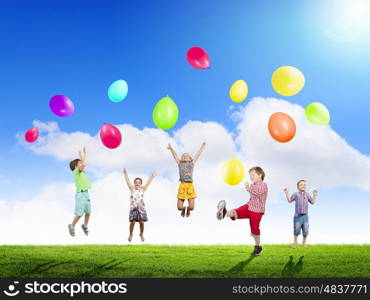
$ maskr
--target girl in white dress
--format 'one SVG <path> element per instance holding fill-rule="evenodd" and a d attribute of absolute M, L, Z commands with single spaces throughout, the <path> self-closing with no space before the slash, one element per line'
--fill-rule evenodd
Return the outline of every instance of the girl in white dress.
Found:
<path fill-rule="evenodd" d="M 142 242 L 145 240 L 143 235 L 144 229 L 144 222 L 148 221 L 147 214 L 145 208 L 144 197 L 144 193 L 156 175 L 154 171 L 148 181 L 142 186 L 142 178 L 135 178 L 133 186 L 129 179 L 128 174 L 126 169 L 124 169 L 124 173 L 125 179 L 131 193 L 130 199 L 130 203 L 129 222 L 130 222 L 129 229 L 129 234 L 128 241 L 131 242 L 134 228 L 136 222 L 139 222 L 140 226 L 140 237 Z"/>

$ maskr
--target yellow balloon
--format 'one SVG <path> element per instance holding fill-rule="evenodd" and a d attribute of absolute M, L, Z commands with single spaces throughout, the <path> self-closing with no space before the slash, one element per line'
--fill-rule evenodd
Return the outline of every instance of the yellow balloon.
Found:
<path fill-rule="evenodd" d="M 247 83 L 243 80 L 236 80 L 238 81 L 234 82 L 230 89 L 230 97 L 232 101 L 239 103 L 243 101 L 247 97 L 248 93 L 248 87 Z"/>
<path fill-rule="evenodd" d="M 296 68 L 291 66 L 282 66 L 274 71 L 271 80 L 272 85 L 275 91 L 280 94 L 284 96 L 292 96 L 298 93 L 303 89 L 305 82 L 305 78 L 302 72 Z"/>
<path fill-rule="evenodd" d="M 236 185 L 240 183 L 243 179 L 244 175 L 244 167 L 241 161 L 240 161 L 236 158 L 232 158 L 225 162 L 222 168 L 222 175 L 223 179 L 227 184 L 232 185 Z"/>

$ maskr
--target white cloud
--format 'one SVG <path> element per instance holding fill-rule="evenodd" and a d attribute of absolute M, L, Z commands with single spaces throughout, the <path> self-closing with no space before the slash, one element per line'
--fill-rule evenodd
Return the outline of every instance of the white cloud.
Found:
<path fill-rule="evenodd" d="M 315 126 L 307 121 L 304 114 L 304 108 L 296 104 L 292 104 L 286 101 L 269 98 L 256 98 L 238 113 L 240 120 L 237 141 L 243 154 L 254 164 L 263 165 L 268 176 L 266 180 L 270 183 L 272 189 L 277 191 L 286 185 L 294 187 L 294 183 L 301 178 L 307 179 L 310 184 L 320 189 L 342 186 L 350 186 L 370 190 L 370 157 L 363 154 L 353 148 L 328 125 L 324 126 Z M 271 114 L 280 111 L 287 113 L 296 121 L 297 131 L 295 138 L 290 143 L 277 143 L 270 136 L 267 129 L 268 120 Z"/>
<path fill-rule="evenodd" d="M 223 159 L 233 153 L 233 141 L 226 129 L 214 122 L 203 123 L 199 122 L 189 122 L 179 130 L 175 132 L 173 138 L 166 132 L 160 129 L 146 128 L 140 130 L 130 125 L 117 125 L 121 132 L 123 137 L 121 145 L 117 148 L 113 150 L 108 149 L 103 146 L 100 140 L 99 134 L 92 136 L 86 133 L 80 132 L 67 133 L 60 130 L 56 123 L 42 123 L 39 121 L 34 121 L 34 126 L 39 126 L 41 134 L 37 143 L 29 145 L 25 143 L 19 134 L 19 141 L 35 153 L 51 155 L 62 161 L 76 159 L 78 150 L 85 146 L 88 151 L 88 162 L 91 167 L 104 171 L 113 171 L 124 167 L 139 171 L 157 170 L 167 172 L 172 162 L 172 158 L 169 152 L 166 148 L 168 143 L 172 143 L 179 154 L 183 152 L 190 152 L 193 156 L 203 141 L 207 141 L 208 145 L 206 150 L 210 161 Z"/>
<path fill-rule="evenodd" d="M 281 100 L 257 98 L 251 101 L 235 115 L 239 120 L 236 140 L 221 124 L 213 122 L 190 122 L 170 136 L 167 132 L 156 129 L 145 128 L 140 130 L 130 125 L 118 125 L 123 135 L 122 145 L 114 151 L 102 147 L 98 135 L 93 136 L 80 132 L 67 133 L 60 130 L 55 123 L 34 123 L 42 130 L 39 142 L 28 146 L 35 153 L 52 155 L 59 160 L 66 161 L 75 158 L 77 150 L 85 145 L 88 149 L 89 169 L 100 175 L 92 183 L 91 195 L 93 207 L 91 222 L 91 237 L 85 238 L 79 229 L 75 238 L 68 237 L 67 226 L 73 215 L 73 183 L 57 183 L 45 186 L 34 198 L 12 202 L 0 200 L 0 217 L 7 226 L 0 229 L 1 242 L 8 243 L 125 243 L 128 231 L 128 202 L 129 194 L 121 173 L 122 166 L 127 168 L 132 179 L 138 175 L 145 180 L 152 170 L 157 170 L 159 174 L 145 195 L 149 220 L 145 230 L 148 243 L 203 243 L 243 243 L 250 242 L 248 221 L 232 222 L 228 220 L 218 221 L 215 217 L 215 207 L 220 199 L 226 199 L 230 208 L 247 202 L 247 194 L 240 185 L 232 187 L 225 184 L 220 177 L 220 168 L 223 162 L 234 155 L 243 160 L 247 168 L 260 164 L 266 171 L 268 184 L 271 191 L 262 225 L 263 242 L 277 243 L 290 242 L 291 236 L 292 206 L 275 200 L 283 198 L 280 192 L 285 185 L 293 188 L 298 179 L 305 178 L 318 189 L 347 185 L 359 188 L 370 189 L 368 176 L 370 169 L 370 159 L 351 147 L 328 126 L 317 127 L 306 122 L 302 107 Z M 178 184 L 177 167 L 166 147 L 168 142 L 173 143 L 177 151 L 195 153 L 203 141 L 207 141 L 207 147 L 195 169 L 194 179 L 197 192 L 196 209 L 189 219 L 181 218 L 176 208 L 176 195 Z M 369 242 L 366 231 L 367 226 L 357 226 L 355 221 L 349 227 L 347 223 L 330 230 L 331 240 L 322 228 L 312 227 L 312 242 Z M 297 135 L 291 143 L 280 144 L 272 140 L 267 131 L 268 118 L 274 111 L 283 111 L 290 114 L 297 123 Z M 320 202 L 312 211 L 311 222 L 319 211 L 321 202 L 324 208 L 325 199 L 319 198 Z M 337 204 L 345 211 L 346 203 Z M 134 236 L 138 242 L 138 227 Z M 348 233 L 356 231 L 356 235 Z"/>

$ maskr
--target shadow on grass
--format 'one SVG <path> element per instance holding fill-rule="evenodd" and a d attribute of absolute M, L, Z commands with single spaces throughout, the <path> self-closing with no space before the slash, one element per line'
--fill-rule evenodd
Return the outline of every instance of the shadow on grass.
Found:
<path fill-rule="evenodd" d="M 89 271 L 78 274 L 78 276 L 83 277 L 93 277 L 98 275 L 106 271 L 108 271 L 114 269 L 121 264 L 126 262 L 130 260 L 130 259 L 119 261 L 115 259 L 113 259 L 103 264 L 95 266 L 91 269 Z M 120 268 L 121 271 L 126 269 L 124 269 L 124 268 Z"/>
<path fill-rule="evenodd" d="M 251 256 L 247 259 L 240 262 L 228 270 L 223 271 L 213 270 L 192 270 L 188 271 L 183 274 L 183 277 L 211 277 L 215 278 L 236 277 L 242 275 L 245 268 L 256 256 L 252 255 L 249 255 Z"/>
<path fill-rule="evenodd" d="M 293 277 L 302 271 L 303 267 L 303 262 L 304 256 L 301 256 L 296 264 L 292 261 L 294 260 L 293 256 L 290 256 L 288 261 L 285 265 L 281 273 L 282 277 Z"/>
<path fill-rule="evenodd" d="M 56 262 L 52 260 L 45 263 L 39 264 L 37 265 L 32 269 L 28 271 L 23 272 L 22 275 L 28 275 L 36 273 L 40 273 L 45 272 L 53 268 L 63 265 L 71 263 L 71 261 L 69 261 L 54 263 Z"/>
<path fill-rule="evenodd" d="M 229 268 L 228 273 L 234 274 L 235 273 L 241 273 L 244 269 L 256 256 L 255 256 L 251 254 L 249 258 L 245 260 L 240 262 L 230 269 Z"/>

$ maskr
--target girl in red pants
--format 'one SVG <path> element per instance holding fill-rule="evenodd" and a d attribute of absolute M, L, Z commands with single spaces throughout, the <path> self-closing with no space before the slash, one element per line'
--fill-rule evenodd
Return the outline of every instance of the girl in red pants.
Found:
<path fill-rule="evenodd" d="M 260 244 L 260 227 L 259 229 L 260 222 L 265 211 L 265 205 L 267 197 L 268 189 L 267 184 L 263 181 L 265 177 L 264 171 L 259 167 L 254 167 L 249 170 L 250 177 L 252 182 L 251 186 L 248 181 L 244 184 L 246 189 L 250 194 L 250 199 L 248 203 L 236 209 L 231 210 L 227 211 L 226 206 L 226 202 L 223 200 L 220 201 L 217 207 L 217 218 L 220 220 L 227 216 L 233 220 L 240 219 L 249 219 L 251 234 L 255 241 L 255 247 L 252 253 L 254 255 L 260 255 L 263 249 Z"/>

